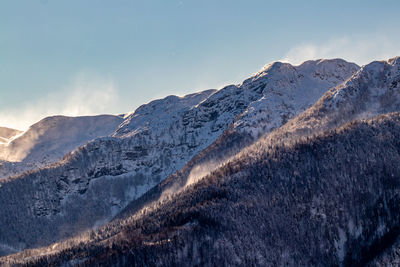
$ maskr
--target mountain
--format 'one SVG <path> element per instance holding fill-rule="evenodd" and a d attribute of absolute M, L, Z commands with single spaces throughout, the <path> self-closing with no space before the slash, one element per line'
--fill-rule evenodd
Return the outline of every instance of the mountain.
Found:
<path fill-rule="evenodd" d="M 287 123 L 281 128 L 281 132 L 286 132 L 284 137 L 277 131 L 269 136 L 269 139 L 277 141 L 284 142 L 284 138 L 293 138 L 297 136 L 312 135 L 322 131 L 340 126 L 352 120 L 369 118 L 381 114 L 393 112 L 400 110 L 400 93 L 399 89 L 400 77 L 400 56 L 386 61 L 376 61 L 364 66 L 348 80 L 338 86 L 331 89 L 322 97 L 318 100 L 314 106 Z"/>
<path fill-rule="evenodd" d="M 380 256 L 382 252 L 391 247 L 398 237 L 400 174 L 400 113 L 391 113 L 368 120 L 355 121 L 339 128 L 288 144 L 277 144 L 272 146 L 263 139 L 240 157 L 231 161 L 180 192 L 131 215 L 128 219 L 115 221 L 99 229 L 73 239 L 44 248 L 26 251 L 0 259 L 3 264 L 24 264 L 32 266 L 55 265 L 75 266 L 79 264 L 86 266 L 170 266 L 174 265 L 189 266 L 197 265 L 204 266 L 276 266 L 280 265 L 299 266 L 363 266 Z"/>
<path fill-rule="evenodd" d="M 311 146 L 317 158 L 303 160 L 303 156 L 289 156 L 296 168 L 286 173 L 287 180 L 303 177 L 298 169 L 311 163 L 317 162 L 307 174 L 326 169 L 334 174 L 330 176 L 336 187 L 347 187 L 349 181 L 353 182 L 356 174 L 362 180 L 361 184 L 374 184 L 371 188 L 362 191 L 369 193 L 359 196 L 355 195 L 360 189 L 352 189 L 352 195 L 346 195 L 339 203 L 344 203 L 350 199 L 360 199 L 362 207 L 347 205 L 347 210 L 370 210 L 357 227 L 352 217 L 340 225 L 329 226 L 338 230 L 330 241 L 336 251 L 332 254 L 337 256 L 329 261 L 324 263 L 325 257 L 320 258 L 316 254 L 304 261 L 288 257 L 286 264 L 293 265 L 322 265 L 339 265 L 358 266 L 370 262 L 384 266 L 389 263 L 400 262 L 397 253 L 399 245 L 398 236 L 398 206 L 385 203 L 397 203 L 398 185 L 396 180 L 399 176 L 397 165 L 399 154 L 399 146 L 396 142 L 389 144 L 385 143 L 398 137 L 398 114 L 391 114 L 367 122 L 367 126 L 384 123 L 375 130 L 365 135 L 364 126 L 359 129 L 350 141 L 328 146 L 328 150 L 322 151 L 319 147 Z M 174 211 L 167 215 L 160 211 L 172 205 L 169 201 L 178 201 L 189 183 L 191 176 L 200 174 L 198 180 L 211 172 L 211 176 L 216 173 L 226 178 L 225 172 L 230 170 L 232 164 L 246 164 L 245 168 L 237 172 L 241 175 L 259 161 L 262 154 L 271 149 L 292 148 L 301 143 L 307 143 L 335 131 L 350 121 L 374 117 L 379 114 L 400 110 L 400 58 L 396 58 L 386 61 L 374 62 L 364 67 L 346 82 L 330 90 L 312 107 L 305 112 L 228 160 L 227 167 L 219 163 L 214 173 L 215 165 L 208 163 L 216 160 L 212 155 L 204 154 L 190 162 L 183 170 L 170 177 L 148 192 L 140 199 L 131 203 L 117 218 L 126 218 L 135 214 L 130 220 L 141 214 L 146 217 L 149 211 L 154 218 L 151 223 L 162 225 L 163 216 L 170 216 L 182 209 L 192 209 L 185 205 L 172 208 Z M 252 247 L 256 253 L 255 258 L 260 258 L 264 250 L 262 245 L 270 236 L 253 246 L 253 239 L 245 246 L 239 243 L 231 244 L 225 240 L 213 239 L 206 233 L 204 237 L 208 245 L 191 246 L 187 243 L 197 243 L 189 237 L 186 243 L 174 243 L 178 248 L 171 248 L 165 238 L 169 231 L 175 231 L 175 227 L 167 226 L 162 232 L 162 240 L 143 241 L 140 235 L 138 242 L 131 243 L 130 251 L 139 257 L 133 258 L 127 255 L 121 257 L 140 263 L 149 258 L 148 265 L 167 262 L 173 258 L 173 264 L 196 263 L 193 258 L 186 258 L 186 252 L 193 249 L 208 259 L 214 255 L 212 262 L 223 258 L 222 265 L 242 265 L 244 261 L 240 263 L 230 262 L 230 257 L 224 257 L 231 248 L 237 251 L 245 251 Z M 291 163 L 290 161 L 266 172 L 259 168 L 252 172 L 252 176 L 256 176 L 260 173 L 273 177 L 285 177 L 281 175 L 274 175 L 274 171 L 287 168 Z M 253 258 L 252 265 L 281 265 L 286 263 L 277 261 L 257 262 Z M 355 160 L 369 154 L 373 157 L 386 157 L 376 166 L 376 159 L 366 160 Z M 322 237 L 314 237 L 299 239 L 307 244 L 321 242 Z M 217 222 L 225 222 L 227 218 L 215 216 L 222 211 L 218 211 L 207 219 Z M 186 200 L 192 207 L 196 202 L 196 193 L 191 192 Z M 207 246 L 215 248 L 216 244 L 222 243 L 222 251 L 216 252 L 205 251 Z M 224 140 L 220 140 L 215 149 L 211 146 L 207 149 L 209 154 L 221 149 Z M 154 245 L 156 253 L 166 253 L 169 257 L 163 258 L 152 254 L 150 243 Z M 315 195 L 327 202 L 334 198 L 315 192 Z M 218 190 L 219 185 L 201 189 L 203 193 Z M 273 199 L 277 207 L 291 201 L 281 198 L 281 201 Z M 193 213 L 199 216 L 212 212 L 205 208 Z M 118 233 L 117 239 L 127 233 L 118 226 L 114 233 Z M 248 228 L 249 220 L 234 229 L 238 231 Z M 343 208 L 340 206 L 330 207 L 343 217 Z M 246 233 L 253 238 L 258 238 L 259 232 L 255 230 Z M 287 251 L 278 251 L 272 247 L 265 249 L 274 251 L 278 255 L 286 255 Z M 318 162 L 325 152 L 329 156 L 324 163 Z M 390 202 L 379 204 L 380 198 L 390 197 Z M 247 209 L 247 213 L 237 220 L 244 219 L 255 211 Z M 366 179 L 374 179 L 375 173 L 380 175 L 376 182 L 367 182 Z M 187 236 L 210 229 L 206 227 L 196 230 Z M 274 220 L 274 216 L 270 216 L 276 228 L 280 224 L 280 220 Z M 126 231 L 135 231 L 137 225 L 129 225 Z M 384 206 L 389 215 L 377 210 L 376 203 L 380 209 Z M 380 132 L 381 128 L 386 129 L 389 124 L 390 134 Z M 334 156 L 329 153 L 338 149 L 344 150 Z M 266 208 L 250 206 L 260 213 Z M 357 122 L 343 127 L 346 129 L 355 125 L 359 127 Z M 120 256 L 124 253 L 118 248 L 114 252 Z M 313 188 L 312 180 L 303 182 Z M 291 240 L 297 236 L 288 234 L 287 240 Z M 318 174 L 316 179 L 325 178 L 325 174 Z M 353 154 L 351 152 L 355 144 L 359 147 Z M 292 189 L 290 184 L 285 188 L 289 193 Z M 208 171 L 198 172 L 198 166 Z M 326 213 L 316 214 L 326 219 Z M 391 130 L 393 119 L 397 126 Z M 345 156 L 347 163 L 339 163 Z M 253 191 L 246 191 L 244 195 L 251 195 Z M 302 234 L 302 227 L 294 232 Z M 257 185 L 251 185 L 251 190 L 256 190 Z M 109 225 L 105 232 L 109 231 L 114 227 Z M 362 227 L 371 227 L 363 233 Z M 152 210 L 149 206 L 156 206 L 156 212 Z M 207 199 L 200 206 L 209 204 Z M 249 257 L 243 260 L 249 265 Z M 263 200 L 256 200 L 251 203 L 259 203 Z M 157 207 L 157 202 L 161 201 L 161 207 Z M 240 236 L 239 232 L 234 232 L 234 236 Z M 290 211 L 297 208 L 289 208 L 284 211 Z M 226 195 L 234 195 L 230 190 Z M 211 262 L 201 262 L 202 266 Z M 309 190 L 310 194 L 314 194 L 314 190 Z M 279 237 L 280 231 L 274 235 Z M 344 188 L 337 191 L 345 192 Z M 140 229 L 147 226 L 139 225 Z M 392 187 L 388 192 L 386 187 Z M 171 192 L 178 193 L 176 197 Z M 261 161 L 271 158 L 265 157 Z M 242 238 L 235 238 L 236 242 Z M 226 208 L 225 201 L 222 206 Z M 282 244 L 282 240 L 276 243 Z M 302 249 L 300 254 L 306 251 Z M 381 147 L 376 148 L 375 144 Z M 386 250 L 383 255 L 379 255 Z"/>
<path fill-rule="evenodd" d="M 17 174 L 27 170 L 39 168 L 60 160 L 63 156 L 69 152 L 93 139 L 103 136 L 107 136 L 115 131 L 119 124 L 123 123 L 123 118 L 119 116 L 107 115 L 100 115 L 98 116 L 90 116 L 74 117 L 58 116 L 48 117 L 31 126 L 28 130 L 22 133 L 16 138 L 5 144 L 0 144 L 0 159 L 4 162 L 0 167 L 0 173 L 3 177 Z"/>
<path fill-rule="evenodd" d="M 21 262 L 34 265 L 46 264 L 123 265 L 129 264 L 154 266 L 161 265 L 245 265 L 362 266 L 376 262 L 395 262 L 399 236 L 398 224 L 399 196 L 400 124 L 400 113 L 387 113 L 400 110 L 400 57 L 388 61 L 374 62 L 363 67 L 348 80 L 327 92 L 311 107 L 304 112 L 224 161 L 215 165 L 198 157 L 212 158 L 213 146 L 224 148 L 233 140 L 224 136 L 215 143 L 195 157 L 184 169 L 171 176 L 130 204 L 115 220 L 98 230 L 92 231 L 65 242 L 57 243 L 47 248 L 26 251 L 3 259 L 3 262 Z"/>
<path fill-rule="evenodd" d="M 304 112 L 290 120 L 281 127 L 262 137 L 255 144 L 248 146 L 248 142 L 242 142 L 243 137 L 235 131 L 230 129 L 215 142 L 206 149 L 194 157 L 185 167 L 150 190 L 139 199 L 128 204 L 126 208 L 119 213 L 116 218 L 124 218 L 153 202 L 157 201 L 169 192 L 181 191 L 193 177 L 201 176 L 217 168 L 226 162 L 240 156 L 245 153 L 252 153 L 265 148 L 259 145 L 261 141 L 266 144 L 289 144 L 302 139 L 311 138 L 328 130 L 333 130 L 353 120 L 371 118 L 377 115 L 396 111 L 400 111 L 400 57 L 386 61 L 374 62 L 363 67 L 348 80 L 325 93 L 314 105 Z M 232 150 L 235 145 L 239 147 Z"/>
<path fill-rule="evenodd" d="M 241 132 L 251 132 L 253 136 L 258 137 L 284 124 L 291 118 L 310 107 L 327 91 L 326 88 L 332 88 L 349 78 L 349 73 L 353 74 L 360 68 L 356 65 L 340 59 L 328 60 L 321 60 L 307 61 L 296 67 L 286 63 L 276 62 L 268 65 L 260 72 L 253 77 L 245 81 L 244 84 L 253 84 L 250 86 L 265 86 L 262 97 L 251 103 L 235 122 L 234 127 Z"/>
<path fill-rule="evenodd" d="M 45 245 L 74 235 L 86 229 L 103 225 L 135 199 L 181 168 L 196 155 L 224 136 L 237 137 L 244 141 L 237 149 L 256 140 L 261 130 L 265 133 L 279 126 L 311 105 L 330 88 L 344 82 L 360 68 L 356 65 L 339 59 L 310 61 L 298 66 L 281 63 L 272 64 L 239 85 L 229 85 L 217 91 L 210 90 L 182 97 L 172 96 L 146 104 L 127 116 L 114 133 L 107 137 L 96 139 L 75 150 L 53 165 L 44 168 L 1 180 L 0 185 L 0 215 L 4 218 L 0 227 L 0 243 L 5 247 L 17 250 Z M 269 103 L 274 103 L 279 110 L 268 109 Z M 11 253 L 9 249 L 2 253 Z"/>

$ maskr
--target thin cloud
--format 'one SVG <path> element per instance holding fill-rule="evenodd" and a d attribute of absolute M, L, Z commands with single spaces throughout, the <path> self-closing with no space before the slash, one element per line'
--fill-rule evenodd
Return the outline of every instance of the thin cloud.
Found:
<path fill-rule="evenodd" d="M 92 74 L 82 72 L 74 77 L 69 85 L 59 88 L 57 92 L 44 96 L 38 100 L 33 101 L 28 103 L 24 103 L 12 109 L 0 110 L 0 126 L 4 126 L 21 130 L 25 130 L 31 125 L 47 116 L 60 115 L 72 116 L 91 115 L 106 113 L 118 104 L 118 91 L 116 86 L 112 79 L 100 77 Z"/>
<path fill-rule="evenodd" d="M 376 35 L 365 37 L 348 37 L 348 36 L 332 39 L 322 43 L 302 43 L 290 49 L 281 60 L 282 61 L 297 65 L 307 60 L 325 58 L 342 58 L 348 61 L 354 62 L 358 64 L 363 65 L 375 60 L 382 60 L 391 58 L 400 55 L 400 48 L 397 41 L 382 35 L 376 34 Z"/>

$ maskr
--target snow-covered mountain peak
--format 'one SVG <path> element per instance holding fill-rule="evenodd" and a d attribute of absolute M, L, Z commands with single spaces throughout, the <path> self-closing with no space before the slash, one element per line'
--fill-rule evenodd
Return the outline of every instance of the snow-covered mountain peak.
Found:
<path fill-rule="evenodd" d="M 363 66 L 353 77 L 341 85 L 331 90 L 331 93 L 336 106 L 340 106 L 341 102 L 352 100 L 356 105 L 357 98 L 360 98 L 359 103 L 369 101 L 374 103 L 375 107 L 385 109 L 390 109 L 399 99 L 398 89 L 400 85 L 400 58 L 398 57 L 385 61 L 375 61 Z"/>
<path fill-rule="evenodd" d="M 342 125 L 350 121 L 357 119 L 368 119 L 380 114 L 400 111 L 400 68 L 395 59 L 389 61 L 375 61 L 365 65 L 344 82 L 326 92 L 313 106 L 300 115 L 291 120 L 277 131 L 267 138 L 283 139 L 281 133 L 290 133 L 288 139 L 298 136 L 303 136 L 307 134 L 313 134 Z"/>
<path fill-rule="evenodd" d="M 348 62 L 342 59 L 321 59 L 317 60 L 309 60 L 296 67 L 298 71 L 303 73 L 307 73 L 311 74 L 315 78 L 317 78 L 322 80 L 326 80 L 333 83 L 337 83 L 343 81 L 343 77 L 346 77 L 349 72 L 353 72 L 359 68 L 358 64 Z"/>
<path fill-rule="evenodd" d="M 255 137 L 282 125 L 290 118 L 300 113 L 308 108 L 320 98 L 328 89 L 336 86 L 345 81 L 355 73 L 359 68 L 356 64 L 347 62 L 341 59 L 331 59 L 327 60 L 313 60 L 307 61 L 298 66 L 293 66 L 288 63 L 275 62 L 267 66 L 264 70 L 247 80 L 243 85 L 259 86 L 263 88 L 261 97 L 249 105 L 248 109 L 235 121 L 235 128 L 242 132 L 251 132 Z"/>
<path fill-rule="evenodd" d="M 344 81 L 359 69 L 351 63 L 343 62 L 345 72 L 330 72 L 330 68 L 323 67 L 330 62 L 320 61 L 303 69 L 298 66 L 293 66 L 287 63 L 274 63 L 262 72 L 237 85 L 228 85 L 217 91 L 210 90 L 182 97 L 170 96 L 139 107 L 135 112 L 124 117 L 124 122 L 108 137 L 98 138 L 75 150 L 58 163 L 36 172 L 26 173 L 14 178 L 4 179 L 1 192 L 8 186 L 10 194 L 17 195 L 21 187 L 16 181 L 31 183 L 24 198 L 33 200 L 24 204 L 18 211 L 21 217 L 29 217 L 32 221 L 43 220 L 52 231 L 50 238 L 62 238 L 87 227 L 91 227 L 98 221 L 107 221 L 130 202 L 167 177 L 180 169 L 195 156 L 208 147 L 219 138 L 252 142 L 250 134 L 255 137 L 281 125 L 310 106 L 326 91 Z M 0 236 L 5 240 L 28 232 L 16 233 L 0 228 Z M 40 235 L 40 231 L 33 231 L 30 226 L 29 235 L 46 242 L 50 241 L 48 236 Z M 65 218 L 70 218 L 69 227 L 65 227 Z M 10 198 L 5 195 L 6 205 L 14 205 L 6 201 Z M 333 79 L 320 79 L 328 75 Z M 313 75 L 316 71 L 325 75 Z M 36 229 L 44 224 L 35 224 Z"/>
<path fill-rule="evenodd" d="M 132 135 L 141 129 L 145 129 L 146 127 L 150 127 L 153 129 L 160 127 L 169 121 L 174 119 L 181 113 L 190 109 L 198 104 L 214 93 L 217 90 L 211 89 L 197 93 L 189 94 L 181 97 L 173 95 L 168 96 L 162 99 L 154 100 L 137 108 L 134 112 L 125 117 L 124 121 L 118 128 L 112 136 L 127 137 Z"/>
<path fill-rule="evenodd" d="M 0 158 L 3 162 L 0 165 L 0 176 L 13 175 L 26 170 L 34 168 L 38 168 L 57 161 L 69 152 L 93 139 L 111 134 L 123 120 L 121 116 L 105 115 L 100 115 L 96 116 L 84 116 L 78 117 L 56 116 L 47 117 L 32 125 L 29 129 L 7 143 L 0 145 Z"/>
<path fill-rule="evenodd" d="M 387 60 L 375 61 L 374 61 L 370 63 L 363 66 L 362 67 L 360 71 L 364 76 L 371 75 L 375 75 L 374 77 L 370 76 L 369 79 L 378 79 L 378 83 L 382 81 L 382 77 L 375 76 L 381 74 L 384 72 L 387 74 L 384 74 L 390 76 L 393 74 L 397 74 L 400 70 L 400 57 L 395 57 Z M 390 73 L 388 73 L 388 70 L 390 70 Z"/>
<path fill-rule="evenodd" d="M 289 63 L 282 62 L 278 61 L 277 61 L 266 65 L 259 73 L 272 73 L 281 72 L 289 69 L 293 69 L 295 67 Z"/>
<path fill-rule="evenodd" d="M 360 74 L 369 79 L 374 79 L 379 78 L 376 76 L 385 71 L 385 69 L 389 67 L 389 64 L 386 62 L 388 61 L 375 61 L 361 67 Z M 379 79 L 376 82 L 382 81 Z"/>
<path fill-rule="evenodd" d="M 334 58 L 330 59 L 322 59 L 308 60 L 304 62 L 297 66 L 297 67 L 302 68 L 312 68 L 314 69 L 316 67 L 326 67 L 330 68 L 334 70 L 334 67 L 338 66 L 343 67 L 346 65 L 357 65 L 357 64 L 349 62 L 343 59 L 339 58 Z"/>
<path fill-rule="evenodd" d="M 400 56 L 399 56 L 392 58 L 388 60 L 388 62 L 389 64 L 394 66 L 397 65 L 395 66 L 400 66 Z"/>
<path fill-rule="evenodd" d="M 294 84 L 301 83 L 304 77 L 306 76 L 317 81 L 323 81 L 330 84 L 330 86 L 334 86 L 344 81 L 360 68 L 357 64 L 348 62 L 342 59 L 319 59 L 317 60 L 308 60 L 297 66 L 294 66 L 289 63 L 275 62 L 266 65 L 263 69 L 244 81 L 241 85 L 245 86 L 248 84 L 261 83 L 270 83 L 275 82 L 283 90 L 293 86 Z"/>
<path fill-rule="evenodd" d="M 285 63 L 277 61 L 278 62 L 273 62 L 264 66 L 261 70 L 249 78 L 244 81 L 243 81 L 242 85 L 244 85 L 255 82 L 256 81 L 265 77 L 275 79 L 279 79 L 283 77 L 281 76 L 286 76 L 291 73 L 295 73 L 295 67 L 288 63 Z"/>
<path fill-rule="evenodd" d="M 163 113 L 165 112 L 172 113 L 177 110 L 193 106 L 199 103 L 199 100 L 203 99 L 216 91 L 217 90 L 211 89 L 207 90 L 197 93 L 189 94 L 181 97 L 174 95 L 170 95 L 162 99 L 154 100 L 147 104 L 142 105 L 133 112 L 132 115 L 146 115 L 153 112 L 158 112 Z"/>

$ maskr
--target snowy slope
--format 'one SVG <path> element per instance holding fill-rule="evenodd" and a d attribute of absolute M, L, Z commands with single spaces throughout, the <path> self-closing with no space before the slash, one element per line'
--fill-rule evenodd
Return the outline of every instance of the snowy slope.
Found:
<path fill-rule="evenodd" d="M 223 135 L 214 143 L 191 160 L 182 170 L 166 179 L 156 187 L 147 192 L 145 197 L 136 201 L 132 201 L 118 217 L 124 217 L 141 207 L 158 200 L 157 199 L 171 188 L 179 192 L 193 174 L 201 178 L 205 174 L 197 175 L 198 170 L 204 169 L 203 173 L 209 172 L 225 162 L 237 159 L 254 157 L 256 161 L 258 156 L 267 147 L 272 147 L 278 144 L 285 144 L 289 145 L 303 139 L 310 138 L 325 131 L 335 129 L 351 121 L 359 119 L 368 119 L 380 114 L 395 112 L 400 112 L 400 57 L 386 61 L 373 62 L 363 67 L 347 80 L 327 92 L 311 107 L 301 114 L 291 119 L 285 124 L 269 133 L 264 131 L 265 135 L 249 146 L 243 145 L 232 151 L 231 147 L 240 141 L 236 130 L 244 131 L 249 124 L 242 128 L 234 128 Z M 253 117 L 249 112 L 249 121 L 262 119 L 271 113 L 255 112 Z M 244 116 L 240 116 L 235 122 L 236 127 L 242 125 L 238 123 Z M 259 129 L 265 126 L 254 125 Z M 230 153 L 229 157 L 220 156 Z M 248 129 L 253 132 L 254 126 Z"/>
<path fill-rule="evenodd" d="M 308 134 L 315 134 L 318 132 L 337 127 L 354 119 L 367 119 L 377 115 L 391 112 L 400 111 L 400 56 L 386 61 L 376 61 L 364 66 L 347 81 L 331 89 L 318 100 L 314 106 L 303 113 L 286 124 L 278 131 L 272 133 L 268 138 L 282 138 L 281 132 L 285 132 L 288 138 L 294 138 L 296 135 L 301 136 Z"/>
<path fill-rule="evenodd" d="M 129 137 L 147 129 L 153 131 L 161 131 L 170 126 L 171 122 L 175 120 L 185 112 L 194 107 L 216 91 L 216 90 L 211 89 L 198 93 L 190 94 L 183 97 L 180 97 L 172 95 L 165 98 L 152 101 L 139 107 L 132 113 L 125 116 L 124 121 L 112 136 L 125 137 Z"/>
<path fill-rule="evenodd" d="M 251 132 L 255 137 L 267 133 L 273 129 L 279 127 L 284 124 L 291 118 L 301 113 L 315 103 L 328 89 L 337 85 L 343 82 L 360 68 L 355 64 L 351 64 L 341 59 L 334 59 L 330 60 L 323 60 L 307 61 L 298 66 L 291 66 L 290 64 L 277 62 L 269 65 L 262 71 L 250 79 L 245 81 L 244 85 L 250 83 L 254 86 L 258 84 L 262 84 L 264 88 L 262 97 L 250 104 L 246 111 L 241 114 L 235 123 L 235 128 L 240 131 Z"/>
<path fill-rule="evenodd" d="M 329 60 L 327 61 L 312 61 L 299 66 L 279 63 L 273 64 L 241 84 L 227 86 L 217 91 L 210 90 L 182 97 L 171 96 L 161 100 L 154 101 L 137 109 L 134 113 L 128 115 L 115 132 L 108 137 L 98 138 L 73 151 L 61 161 L 52 166 L 16 177 L 0 181 L 0 206 L 5 207 L 0 212 L 0 216 L 7 216 L 7 222 L 13 224 L 13 229 L 6 227 L 0 227 L 0 242 L 18 249 L 45 244 L 67 237 L 84 229 L 103 224 L 132 201 L 165 178 L 183 167 L 190 159 L 209 146 L 229 128 L 235 128 L 241 131 L 257 135 L 262 131 L 268 132 L 272 128 L 277 127 L 312 104 L 324 92 L 349 78 L 358 69 L 357 65 L 340 60 Z M 276 113 L 270 111 L 268 105 L 280 106 L 284 102 L 288 108 L 283 107 Z M 2 214 L 15 205 L 19 206 L 15 214 Z M 12 195 L 22 195 L 11 204 Z M 19 243 L 14 240 L 16 236 L 25 243 Z M 258 117 L 262 113 L 268 120 Z M 261 120 L 260 127 L 254 125 Z M 22 217 L 24 224 L 18 224 Z M 29 230 L 25 224 L 30 224 Z"/>
<path fill-rule="evenodd" d="M 376 264 L 398 262 L 398 240 L 391 249 L 391 243 L 399 239 L 398 231 L 399 151 L 398 137 L 400 104 L 400 57 L 385 61 L 373 62 L 363 67 L 346 82 L 328 91 L 316 104 L 269 135 L 262 138 L 230 159 L 229 164 L 210 171 L 212 164 L 199 176 L 209 181 L 214 177 L 219 177 L 213 180 L 218 186 L 203 187 L 206 181 L 198 180 L 200 185 L 189 187 L 187 182 L 199 165 L 192 163 L 176 174 L 171 176 L 149 191 L 141 198 L 131 203 L 120 218 L 136 214 L 125 222 L 112 224 L 102 233 L 111 232 L 127 224 L 130 231 L 138 230 L 130 222 L 140 221 L 147 230 L 147 223 L 162 230 L 152 232 L 152 237 L 142 245 L 153 250 L 141 250 L 141 246 L 132 245 L 145 257 L 152 255 L 162 262 L 170 260 L 195 263 L 196 258 L 179 250 L 183 246 L 195 250 L 200 249 L 199 239 L 193 240 L 193 236 L 206 230 L 202 245 L 209 244 L 213 231 L 208 232 L 209 224 L 229 221 L 233 215 L 232 223 L 226 223 L 227 229 L 233 230 L 233 239 L 227 240 L 225 235 L 210 241 L 220 244 L 221 251 L 215 254 L 210 250 L 207 255 L 221 259 L 221 253 L 232 248 L 242 251 L 251 247 L 248 251 L 258 265 L 268 265 L 264 261 L 280 261 L 273 255 L 284 255 L 283 262 L 294 264 L 300 259 L 305 261 L 301 265 L 313 265 L 317 262 L 328 260 L 335 265 L 361 266 L 381 253 L 383 249 L 389 248 L 382 258 L 378 258 Z M 176 237 L 184 242 L 170 250 L 161 245 L 165 237 L 163 231 L 169 226 L 177 227 Z M 269 190 L 261 195 L 266 199 L 252 201 L 243 196 L 251 195 L 258 190 Z M 257 176 L 274 185 L 266 188 L 263 183 L 255 187 L 253 183 Z M 230 180 L 235 172 L 233 190 L 226 191 L 225 182 Z M 200 199 L 199 195 L 205 195 L 200 212 L 192 206 Z M 235 202 L 227 208 L 227 202 L 236 200 L 243 197 L 245 206 Z M 244 232 L 240 240 L 250 237 L 245 246 L 235 238 Z M 321 151 L 321 145 L 328 137 L 332 142 Z M 163 258 L 163 252 L 172 252 L 175 256 Z M 194 231 L 184 236 L 181 231 L 190 230 L 193 224 Z M 299 234 L 303 234 L 298 245 L 293 245 Z M 343 139 L 340 135 L 349 131 L 353 133 Z M 328 184 L 321 189 L 318 185 L 322 180 Z M 238 206 L 246 210 L 242 217 L 235 217 L 242 212 Z M 259 230 L 266 228 L 265 235 L 259 234 Z M 248 229 L 253 220 L 260 221 Z M 274 167 L 285 157 L 285 163 Z M 319 258 L 319 252 L 330 254 Z M 230 262 L 232 258 L 226 257 L 223 262 Z M 214 159 L 209 155 L 205 154 L 201 157 Z M 244 194 L 236 192 L 251 189 Z M 245 187 L 241 187 L 247 178 L 248 182 Z M 245 221 L 234 227 L 238 220 Z M 160 244 L 147 247 L 147 243 Z M 321 246 L 310 247 L 314 242 Z M 351 122 L 360 118 L 363 122 Z M 258 207 L 264 203 L 268 208 Z M 277 248 L 277 243 L 286 245 Z M 175 219 L 164 220 L 164 216 Z M 262 253 L 274 251 L 266 256 Z M 363 121 L 373 117 L 372 121 Z M 316 252 L 312 257 L 306 256 Z M 304 221 L 300 220 L 305 213 Z M 302 253 L 309 248 L 310 252 Z M 256 217 L 249 220 L 248 216 Z M 199 224 L 204 227 L 199 230 Z M 306 248 L 301 247 L 305 242 Z M 226 216 L 219 215 L 226 212 Z M 246 169 L 253 170 L 247 173 Z M 213 207 L 208 209 L 203 206 Z"/>
<path fill-rule="evenodd" d="M 99 116 L 90 116 L 74 117 L 58 116 L 48 117 L 31 126 L 28 130 L 18 136 L 9 142 L 4 144 L 0 144 L 0 160 L 6 161 L 0 168 L 0 175 L 6 176 L 19 173 L 19 172 L 44 166 L 59 160 L 67 153 L 84 144 L 93 139 L 111 134 L 124 119 L 120 117 L 111 115 L 101 115 Z"/>

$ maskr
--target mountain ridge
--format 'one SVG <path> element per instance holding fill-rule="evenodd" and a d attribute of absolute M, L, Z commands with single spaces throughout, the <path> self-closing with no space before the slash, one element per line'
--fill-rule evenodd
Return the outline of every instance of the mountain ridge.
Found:
<path fill-rule="evenodd" d="M 185 166 L 188 161 L 211 144 L 229 129 L 234 129 L 232 137 L 247 136 L 244 144 L 257 138 L 246 125 L 239 131 L 235 129 L 234 122 L 251 120 L 258 111 L 248 109 L 253 102 L 270 97 L 281 103 L 293 101 L 295 96 L 309 90 L 317 92 L 314 96 L 301 104 L 290 107 L 277 113 L 267 113 L 270 117 L 278 116 L 273 125 L 268 121 L 263 124 L 265 133 L 275 127 L 279 127 L 288 119 L 300 113 L 320 97 L 325 91 L 349 78 L 359 68 L 351 63 L 346 63 L 343 67 L 343 75 L 317 75 L 313 72 L 300 72 L 289 67 L 289 71 L 277 69 L 273 75 L 266 72 L 261 76 L 256 76 L 238 85 L 227 86 L 218 91 L 207 91 L 200 96 L 198 104 L 174 111 L 170 116 L 177 119 L 166 121 L 156 119 L 153 125 L 144 123 L 134 130 L 128 123 L 123 125 L 116 134 L 94 140 L 66 155 L 63 160 L 43 169 L 0 181 L 0 193 L 4 194 L 0 202 L 5 209 L 10 205 L 8 193 L 17 194 L 23 188 L 28 192 L 36 192 L 26 194 L 16 202 L 20 209 L 7 220 L 11 223 L 23 218 L 30 227 L 30 233 L 25 232 L 23 225 L 14 225 L 15 229 L 0 228 L 0 242 L 22 249 L 28 247 L 45 245 L 97 225 L 101 225 L 112 218 L 129 203 L 140 196 L 163 179 Z M 134 112 L 126 117 L 133 121 L 138 118 Z M 285 78 L 280 84 L 274 75 L 280 75 Z M 177 97 L 169 97 L 165 101 L 179 101 Z M 336 60 L 330 62 L 336 66 L 344 63 Z M 240 117 L 245 111 L 252 116 Z M 26 242 L 15 242 L 16 237 Z M 263 105 L 267 105 L 268 101 L 259 101 Z M 43 227 L 51 230 L 49 232 L 43 231 Z M 64 227 L 66 217 L 69 223 Z M 29 204 L 28 198 L 35 200 Z M 282 90 L 282 94 L 273 93 Z M 285 93 L 291 95 L 287 99 Z M 126 133 L 122 129 L 130 129 Z"/>
<path fill-rule="evenodd" d="M 32 125 L 29 129 L 24 132 L 20 132 L 18 136 L 7 143 L 0 145 L 0 159 L 3 163 L 0 167 L 0 175 L 4 176 L 16 175 L 25 171 L 39 168 L 61 160 L 64 155 L 78 147 L 95 138 L 111 134 L 123 120 L 120 116 L 108 115 L 98 115 L 96 116 L 81 116 L 77 117 L 59 116 L 55 116 L 47 117 Z"/>
<path fill-rule="evenodd" d="M 400 110 L 400 90 L 392 87 L 392 84 L 400 80 L 400 76 L 399 57 L 385 61 L 373 62 L 364 66 L 350 78 L 343 83 L 331 89 L 322 96 L 314 105 L 298 116 L 290 120 L 278 129 L 274 129 L 268 134 L 262 137 L 257 141 L 253 142 L 245 141 L 235 150 L 217 144 L 214 149 L 211 145 L 207 152 L 199 157 L 194 158 L 193 162 L 189 162 L 181 171 L 166 179 L 156 187 L 148 191 L 143 197 L 129 204 L 116 218 L 123 218 L 131 212 L 134 212 L 153 201 L 157 201 L 168 188 L 172 188 L 182 190 L 186 184 L 191 172 L 198 166 L 207 165 L 208 162 L 219 162 L 220 166 L 225 162 L 240 157 L 249 150 L 257 151 L 263 148 L 257 148 L 262 143 L 267 143 L 272 145 L 282 143 L 291 143 L 303 138 L 309 138 L 322 132 L 340 127 L 345 124 L 355 119 L 368 118 L 381 114 Z M 373 93 L 371 99 L 364 97 L 370 90 L 369 85 L 375 90 L 376 84 L 370 81 L 369 75 L 371 70 L 378 76 L 387 75 L 391 78 L 380 84 L 382 93 L 379 97 L 387 98 L 386 95 L 391 95 L 391 105 L 387 105 L 385 101 L 380 104 L 381 110 L 373 111 L 374 106 L 366 102 L 375 102 L 380 103 Z M 236 143 L 239 144 L 241 139 L 253 140 L 249 136 L 241 135 L 241 131 L 234 127 L 229 131 Z M 331 96 L 335 94 L 343 94 L 343 102 L 336 103 L 337 100 Z M 362 85 L 358 92 L 360 96 L 352 94 L 355 85 L 358 86 Z M 229 156 L 221 160 L 221 154 L 227 153 Z M 389 66 L 393 66 L 389 69 L 385 69 L 381 66 Z M 356 105 L 360 105 L 364 108 L 362 110 Z M 229 134 L 223 138 L 229 139 Z M 377 64 L 382 67 L 376 69 Z M 221 140 L 220 143 L 226 142 L 226 140 Z M 397 73 L 397 75 L 393 75 L 389 73 Z M 213 154 L 217 154 L 214 158 Z"/>

